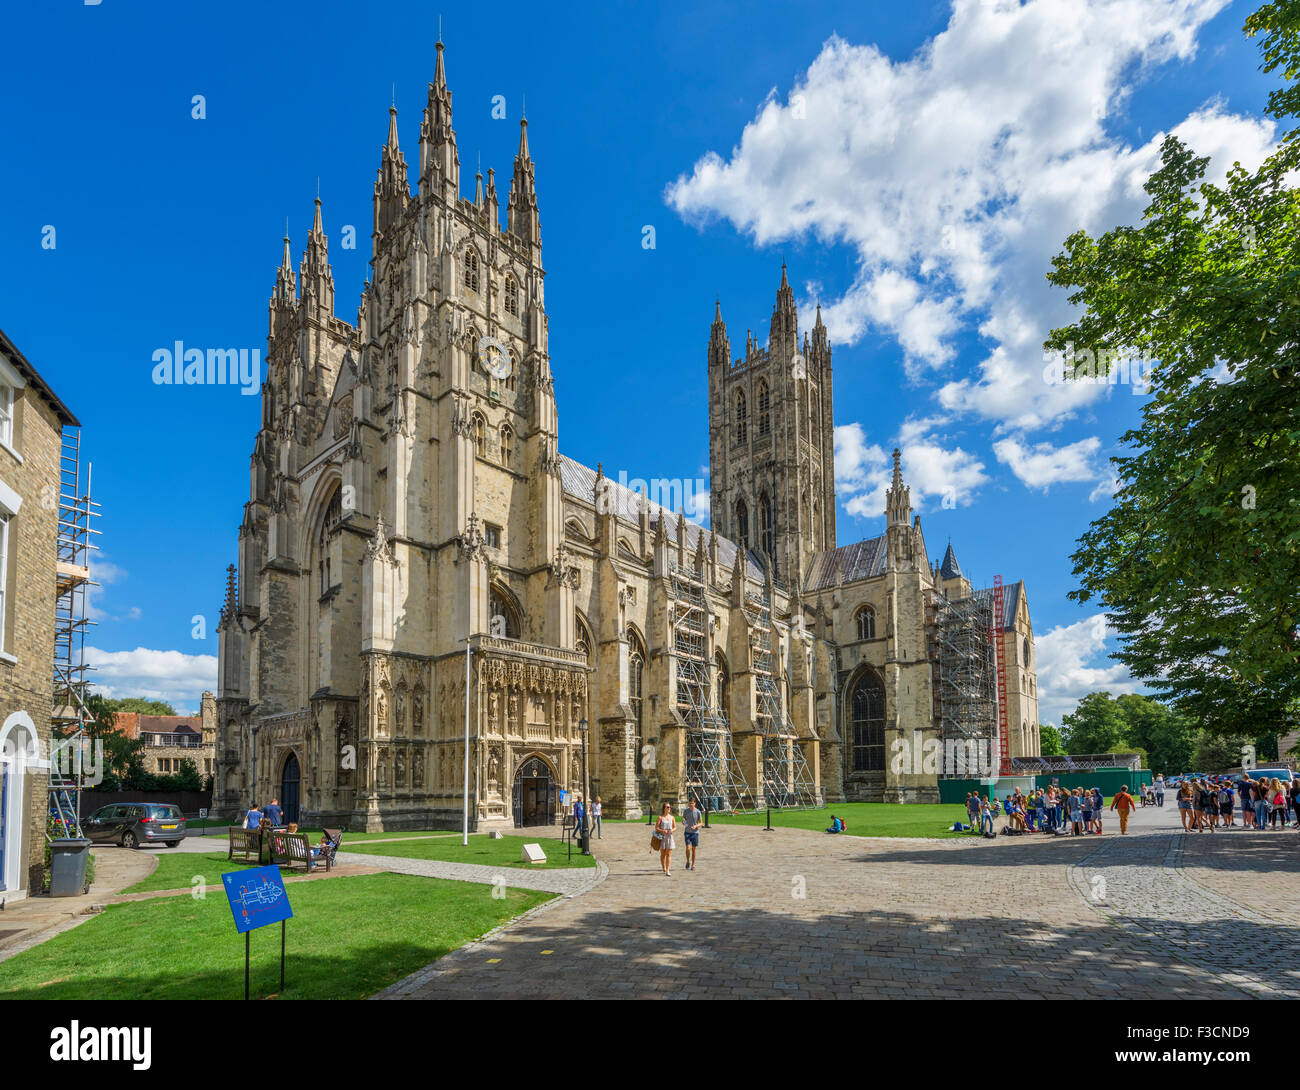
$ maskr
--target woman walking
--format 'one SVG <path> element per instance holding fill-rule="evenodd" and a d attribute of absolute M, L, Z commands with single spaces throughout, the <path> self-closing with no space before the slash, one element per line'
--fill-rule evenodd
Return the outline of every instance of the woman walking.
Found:
<path fill-rule="evenodd" d="M 1265 830 L 1268 826 L 1268 812 L 1269 808 L 1268 795 L 1268 784 L 1261 780 L 1252 782 L 1252 795 L 1255 819 L 1255 825 L 1258 830 Z"/>
<path fill-rule="evenodd" d="M 1190 831 L 1189 822 L 1193 817 L 1192 804 L 1192 788 L 1190 782 L 1184 779 L 1178 788 L 1177 803 L 1183 830 Z"/>
<path fill-rule="evenodd" d="M 665 875 L 671 876 L 671 856 L 675 846 L 675 839 L 674 834 L 676 822 L 672 814 L 672 808 L 670 803 L 665 802 L 662 807 L 660 816 L 656 824 L 656 830 L 660 837 L 660 851 L 661 869 Z"/>
<path fill-rule="evenodd" d="M 1286 814 L 1288 806 L 1284 789 L 1279 779 L 1273 778 L 1269 784 L 1270 807 L 1273 828 L 1286 827 Z"/>

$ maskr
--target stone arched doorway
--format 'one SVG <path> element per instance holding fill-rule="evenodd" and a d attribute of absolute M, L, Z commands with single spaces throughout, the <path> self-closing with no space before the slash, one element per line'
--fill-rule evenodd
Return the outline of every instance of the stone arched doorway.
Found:
<path fill-rule="evenodd" d="M 21 711 L 11 714 L 0 728 L 0 890 L 12 891 L 21 890 L 26 884 L 25 832 L 30 810 L 30 783 L 35 777 L 29 774 L 29 767 L 39 759 L 39 743 L 35 727 L 28 713 Z"/>
<path fill-rule="evenodd" d="M 549 763 L 539 756 L 531 756 L 522 762 L 515 776 L 513 792 L 513 813 L 515 826 L 546 825 L 554 824 L 556 820 L 559 787 Z"/>
<path fill-rule="evenodd" d="M 281 775 L 279 796 L 285 824 L 299 822 L 301 805 L 301 768 L 296 754 L 291 750 L 285 761 Z"/>

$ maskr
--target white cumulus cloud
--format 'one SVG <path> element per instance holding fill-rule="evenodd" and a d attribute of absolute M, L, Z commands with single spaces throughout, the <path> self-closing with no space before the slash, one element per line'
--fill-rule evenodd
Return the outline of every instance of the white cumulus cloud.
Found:
<path fill-rule="evenodd" d="M 1045 491 L 1053 484 L 1064 482 L 1095 482 L 1108 468 L 1107 460 L 1099 456 L 1101 441 L 1096 437 L 1089 437 L 1058 448 L 1045 441 L 1030 446 L 1014 436 L 994 442 L 993 448 L 998 461 L 1009 466 L 1015 476 L 1027 486 Z"/>
<path fill-rule="evenodd" d="M 197 711 L 203 690 L 217 691 L 217 656 L 205 654 L 188 654 L 175 650 L 158 650 L 139 647 L 130 651 L 108 651 L 88 646 L 86 650 L 87 661 L 93 668 L 89 676 L 95 690 L 110 698 L 138 697 L 169 702 L 182 714 Z"/>
<path fill-rule="evenodd" d="M 1035 646 L 1040 721 L 1060 726 L 1063 715 L 1072 713 L 1080 700 L 1090 692 L 1105 689 L 1116 695 L 1143 691 L 1142 684 L 1130 676 L 1126 667 L 1107 658 L 1107 627 L 1104 614 L 1099 613 L 1069 625 L 1058 626 L 1036 637 Z"/>

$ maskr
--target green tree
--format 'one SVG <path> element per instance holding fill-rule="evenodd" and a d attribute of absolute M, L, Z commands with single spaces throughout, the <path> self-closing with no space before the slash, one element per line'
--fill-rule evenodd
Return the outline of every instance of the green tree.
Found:
<path fill-rule="evenodd" d="M 176 712 L 171 704 L 163 701 L 134 697 L 112 699 L 101 698 L 108 707 L 114 711 L 128 712 L 160 716 L 176 716 Z"/>
<path fill-rule="evenodd" d="M 1041 755 L 1048 756 L 1062 755 L 1066 752 L 1063 743 L 1060 731 L 1052 724 L 1039 724 L 1040 746 Z"/>
<path fill-rule="evenodd" d="M 1112 510 L 1089 526 L 1072 557 L 1080 585 L 1071 598 L 1102 601 L 1121 640 L 1116 657 L 1195 725 L 1226 736 L 1285 729 L 1300 693 L 1300 418 L 1297 414 L 1297 340 L 1300 335 L 1300 199 L 1286 177 L 1300 162 L 1300 145 L 1292 135 L 1254 174 L 1235 165 L 1222 186 L 1205 183 L 1206 162 L 1172 135 L 1162 145 L 1162 165 L 1145 184 L 1149 202 L 1141 227 L 1118 227 L 1097 239 L 1081 231 L 1069 237 L 1048 278 L 1085 310 L 1076 323 L 1053 331 L 1044 347 L 1074 355 L 1065 373 L 1076 380 L 1092 361 L 1105 374 L 1121 359 L 1150 361 L 1150 395 L 1139 426 L 1121 438 L 1127 452 L 1112 460 L 1119 483 Z M 1300 72 L 1300 31 L 1292 3 L 1265 5 L 1249 18 L 1247 34 L 1262 34 L 1263 67 L 1293 81 Z M 1270 109 L 1278 119 L 1297 115 L 1300 93 L 1290 84 L 1270 97 Z"/>
<path fill-rule="evenodd" d="M 1110 753 L 1123 751 L 1128 743 L 1127 723 L 1118 705 L 1105 690 L 1089 694 L 1080 700 L 1074 713 L 1063 716 L 1063 740 L 1069 752 L 1075 754 Z"/>
<path fill-rule="evenodd" d="M 1229 768 L 1238 767 L 1242 764 L 1242 747 L 1251 742 L 1250 738 L 1243 736 L 1230 737 L 1202 730 L 1196 737 L 1193 761 L 1196 770 L 1212 774 L 1220 773 Z"/>
<path fill-rule="evenodd" d="M 1116 701 L 1127 725 L 1127 741 L 1130 746 L 1146 750 L 1150 769 L 1169 775 L 1188 770 L 1192 762 L 1194 743 L 1192 732 L 1186 721 L 1167 706 L 1147 696 L 1139 694 L 1123 694 Z"/>

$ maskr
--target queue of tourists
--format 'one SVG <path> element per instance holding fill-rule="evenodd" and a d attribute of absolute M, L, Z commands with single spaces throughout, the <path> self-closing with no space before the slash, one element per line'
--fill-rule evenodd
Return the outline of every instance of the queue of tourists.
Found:
<path fill-rule="evenodd" d="M 1276 777 L 1252 778 L 1247 772 L 1238 782 L 1207 779 L 1186 779 L 1178 787 L 1177 801 L 1182 828 L 1186 831 L 1213 831 L 1217 829 L 1241 827 L 1262 831 L 1293 826 L 1300 828 L 1300 780 L 1293 779 L 1288 785 Z M 1240 825 L 1235 819 L 1240 814 Z"/>
<path fill-rule="evenodd" d="M 1001 811 L 1007 817 L 1007 830 L 1013 833 L 1039 832 L 1054 835 L 1059 833 L 1077 836 L 1103 834 L 1103 820 L 1108 808 L 1100 787 L 1076 787 L 1072 789 L 1052 785 L 1023 794 L 1018 787 L 1005 797 L 1000 808 L 998 802 L 974 792 L 967 794 L 966 804 L 972 831 L 979 832 L 984 815 L 991 813 L 995 816 Z M 1129 815 L 1140 804 L 1124 785 L 1113 798 L 1109 810 L 1118 813 L 1121 834 L 1127 833 Z"/>

